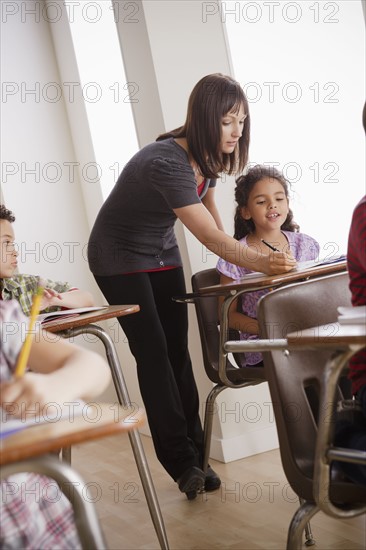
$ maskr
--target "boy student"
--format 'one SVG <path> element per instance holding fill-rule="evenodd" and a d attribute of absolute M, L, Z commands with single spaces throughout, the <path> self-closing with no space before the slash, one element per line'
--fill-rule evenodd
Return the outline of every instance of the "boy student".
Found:
<path fill-rule="evenodd" d="M 0 253 L 0 299 L 5 300 L 14 299 L 18 301 L 25 315 L 29 316 L 31 309 L 33 297 L 40 283 L 45 287 L 41 305 L 41 311 L 45 311 L 63 308 L 73 308 L 94 306 L 93 296 L 88 292 L 71 287 L 68 283 L 60 282 L 56 282 L 33 275 L 15 274 L 18 253 L 15 246 L 15 238 L 12 224 L 15 220 L 15 215 L 2 204 L 0 204 L 0 242 L 1 246 Z"/>

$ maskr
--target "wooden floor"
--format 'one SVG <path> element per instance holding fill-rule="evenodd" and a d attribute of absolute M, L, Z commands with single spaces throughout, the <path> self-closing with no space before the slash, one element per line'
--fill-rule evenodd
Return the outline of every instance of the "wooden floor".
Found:
<path fill-rule="evenodd" d="M 222 480 L 222 488 L 214 493 L 200 495 L 195 501 L 188 501 L 156 459 L 150 437 L 141 436 L 162 511 L 169 543 L 171 550 L 202 549 L 233 549 L 237 550 L 272 549 L 281 550 L 285 548 L 288 525 L 298 503 L 283 474 L 278 451 L 272 451 L 226 464 L 210 461 Z M 110 550 L 158 549 L 159 545 L 150 518 L 128 437 L 124 436 L 108 438 L 73 447 L 72 454 L 72 463 L 85 480 L 84 497 L 94 501 L 102 526 Z M 316 543 L 312 548 L 319 550 L 339 549 L 350 550 L 364 550 L 366 546 L 366 516 L 344 521 L 336 520 L 319 513 L 312 519 L 311 524 Z"/>

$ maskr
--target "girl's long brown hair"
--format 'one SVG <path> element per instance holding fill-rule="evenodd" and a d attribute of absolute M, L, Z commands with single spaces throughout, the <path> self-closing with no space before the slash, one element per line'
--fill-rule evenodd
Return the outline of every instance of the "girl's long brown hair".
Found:
<path fill-rule="evenodd" d="M 251 219 L 247 220 L 242 217 L 242 208 L 247 206 L 250 193 L 257 182 L 264 178 L 276 179 L 280 182 L 285 192 L 286 197 L 289 202 L 289 184 L 283 174 L 273 167 L 257 165 L 248 170 L 246 174 L 240 177 L 236 180 L 235 197 L 237 205 L 234 217 L 234 238 L 239 240 L 251 233 L 255 232 L 255 227 L 254 223 Z M 293 214 L 290 208 L 287 217 L 280 229 L 295 232 L 299 232 L 299 225 L 293 219 Z"/>

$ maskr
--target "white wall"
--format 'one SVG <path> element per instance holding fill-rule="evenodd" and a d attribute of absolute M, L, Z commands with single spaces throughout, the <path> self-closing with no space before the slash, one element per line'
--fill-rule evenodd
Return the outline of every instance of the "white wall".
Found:
<path fill-rule="evenodd" d="M 2 75 L 3 97 L 2 116 L 3 136 L 1 152 L 2 168 L 2 188 L 7 206 L 14 211 L 17 219 L 15 226 L 20 255 L 20 270 L 38 274 L 41 267 L 43 275 L 53 278 L 61 277 L 83 287 L 90 287 L 93 281 L 82 253 L 88 234 L 85 211 L 78 173 L 72 175 L 70 163 L 76 162 L 64 101 L 59 95 L 60 89 L 58 68 L 47 22 L 42 19 L 38 22 L 29 17 L 25 23 L 16 17 L 9 17 L 2 27 Z"/>
<path fill-rule="evenodd" d="M 77 136 L 72 130 L 55 51 L 46 12 L 42 12 L 43 2 L 9 2 L 2 5 L 1 31 L 2 35 L 1 62 L 2 92 L 1 190 L 6 206 L 15 213 L 16 219 L 14 226 L 19 254 L 19 271 L 25 273 L 38 274 L 56 280 L 68 281 L 74 285 L 92 292 L 97 302 L 101 303 L 102 297 L 87 266 L 85 249 L 89 234 L 89 228 L 83 184 L 87 185 L 101 197 L 99 185 L 81 181 L 80 175 L 84 166 L 84 157 L 75 153 L 74 140 Z M 83 112 L 79 110 L 78 120 L 81 139 L 76 140 L 79 152 L 85 142 L 89 129 L 81 124 Z M 104 353 L 100 344 L 87 337 L 78 337 L 77 343 Z M 111 386 L 103 396 L 114 401 L 114 390 Z M 94 159 L 87 155 L 88 160 Z"/>

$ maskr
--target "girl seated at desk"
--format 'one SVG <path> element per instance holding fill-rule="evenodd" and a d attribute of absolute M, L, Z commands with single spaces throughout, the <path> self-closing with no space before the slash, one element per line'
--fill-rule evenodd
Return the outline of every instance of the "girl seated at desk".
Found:
<path fill-rule="evenodd" d="M 282 174 L 273 167 L 257 165 L 236 180 L 235 198 L 237 203 L 234 219 L 234 236 L 241 244 L 246 245 L 262 254 L 270 254 L 272 250 L 289 253 L 298 261 L 312 260 L 318 257 L 319 251 L 319 245 L 312 237 L 299 232 L 299 226 L 293 221 L 293 214 L 289 206 L 289 184 Z M 258 338 L 259 328 L 256 313 L 257 301 L 271 289 L 264 289 L 242 294 L 238 300 L 234 300 L 229 311 L 229 328 L 240 332 L 240 340 L 253 340 Z M 220 273 L 220 282 L 224 284 L 240 279 L 253 272 L 247 268 L 235 265 L 220 258 L 217 263 L 217 269 Z M 241 366 L 253 367 L 262 365 L 262 355 L 258 352 L 240 354 Z M 220 301 L 220 307 L 223 300 L 223 297 Z"/>
<path fill-rule="evenodd" d="M 14 415 L 29 418 L 31 414 L 38 414 L 42 420 L 44 408 L 51 403 L 64 404 L 80 399 L 87 400 L 101 393 L 107 387 L 110 377 L 109 368 L 105 360 L 96 353 L 84 349 L 60 339 L 49 339 L 40 332 L 33 339 L 28 365 L 31 370 L 26 372 L 21 378 L 13 379 L 15 367 L 22 345 L 23 328 L 28 325 L 28 319 L 23 314 L 17 301 L 0 301 L 0 401 L 1 413 L 13 411 Z M 71 504 L 52 479 L 35 473 L 13 474 L 0 483 L 0 515 L 1 519 L 0 548 L 13 549 L 46 548 L 71 549 L 79 549 L 81 546 L 74 521 Z"/>

